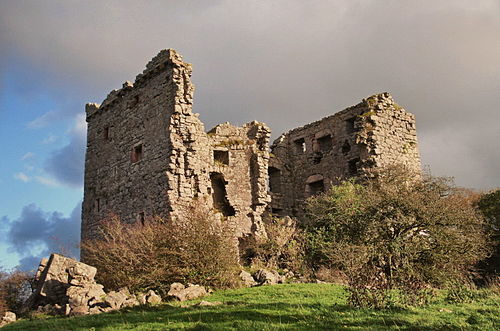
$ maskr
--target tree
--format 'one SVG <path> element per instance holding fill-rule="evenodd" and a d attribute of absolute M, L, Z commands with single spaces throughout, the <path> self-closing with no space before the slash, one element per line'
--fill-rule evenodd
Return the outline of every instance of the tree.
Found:
<path fill-rule="evenodd" d="M 336 267 L 345 273 L 352 291 L 352 299 L 355 304 L 364 305 L 362 293 L 379 291 L 378 297 L 381 301 L 389 289 L 398 289 L 408 292 L 417 291 L 428 286 L 442 286 L 451 281 L 465 281 L 476 263 L 488 253 L 488 239 L 484 227 L 484 218 L 476 210 L 467 196 L 453 186 L 449 179 L 416 174 L 401 167 L 392 167 L 375 172 L 372 178 L 359 182 L 348 180 L 337 186 L 333 186 L 327 193 L 308 199 L 307 212 L 310 224 L 307 229 L 309 239 L 308 254 L 314 266 L 326 264 Z M 370 301 L 372 305 L 378 305 L 377 300 Z"/>

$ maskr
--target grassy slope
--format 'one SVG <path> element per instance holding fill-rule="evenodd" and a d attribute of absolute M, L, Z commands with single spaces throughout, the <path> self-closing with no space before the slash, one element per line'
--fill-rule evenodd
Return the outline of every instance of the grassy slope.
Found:
<path fill-rule="evenodd" d="M 98 315 L 68 318 L 52 318 L 31 320 L 23 320 L 5 327 L 2 331 L 21 330 L 169 330 L 183 329 L 192 330 L 314 330 L 322 329 L 331 330 L 341 329 L 368 330 L 500 330 L 500 304 L 498 296 L 492 296 L 471 304 L 447 304 L 441 300 L 425 308 L 389 310 L 352 309 L 346 305 L 346 293 L 341 286 L 329 284 L 289 284 L 236 290 L 220 291 L 205 299 L 209 301 L 222 301 L 225 305 L 209 307 L 193 307 L 182 308 L 180 303 L 164 304 L 153 307 L 141 307 Z"/>

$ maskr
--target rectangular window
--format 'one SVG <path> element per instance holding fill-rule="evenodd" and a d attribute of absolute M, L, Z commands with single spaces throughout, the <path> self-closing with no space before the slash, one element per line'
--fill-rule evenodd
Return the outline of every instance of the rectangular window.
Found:
<path fill-rule="evenodd" d="M 348 174 L 351 176 L 355 176 L 358 172 L 358 162 L 361 160 L 358 158 L 354 159 L 353 159 L 349 161 L 348 162 Z"/>
<path fill-rule="evenodd" d="M 329 151 L 332 150 L 332 139 L 331 135 L 327 135 L 317 139 L 320 151 L 324 153 Z"/>
<path fill-rule="evenodd" d="M 213 151 L 214 155 L 214 162 L 226 165 L 229 165 L 229 151 L 215 150 Z"/>
<path fill-rule="evenodd" d="M 111 127 L 107 126 L 105 127 L 104 128 L 103 133 L 103 137 L 105 141 L 109 141 L 110 139 L 110 128 Z"/>
<path fill-rule="evenodd" d="M 306 148 L 305 139 L 303 138 L 301 138 L 294 141 L 295 148 L 295 152 L 298 154 L 302 154 L 306 152 Z"/>
<path fill-rule="evenodd" d="M 346 132 L 348 133 L 352 133 L 356 132 L 355 125 L 356 117 L 353 117 L 345 121 L 346 125 Z"/>
<path fill-rule="evenodd" d="M 132 151 L 132 158 L 131 156 L 132 162 L 136 162 L 140 161 L 143 157 L 143 149 L 142 144 L 139 144 L 134 147 Z"/>
<path fill-rule="evenodd" d="M 281 173 L 280 169 L 274 167 L 270 167 L 268 168 L 269 182 L 269 191 L 273 193 L 281 193 Z"/>

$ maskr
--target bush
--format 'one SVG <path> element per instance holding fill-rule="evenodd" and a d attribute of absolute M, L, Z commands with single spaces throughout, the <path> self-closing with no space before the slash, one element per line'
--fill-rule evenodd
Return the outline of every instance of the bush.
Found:
<path fill-rule="evenodd" d="M 265 226 L 267 235 L 267 239 L 254 242 L 245 249 L 242 257 L 244 262 L 258 268 L 262 267 L 270 269 L 286 270 L 291 271 L 295 274 L 305 275 L 306 271 L 306 267 L 304 263 L 304 248 L 305 244 L 303 232 L 297 228 L 295 220 L 288 217 L 281 218 L 273 216 L 268 216 L 265 220 Z"/>
<path fill-rule="evenodd" d="M 31 285 L 33 281 L 33 276 L 25 272 L 17 271 L 18 270 L 11 272 L 4 272 L 0 271 L 0 317 L 3 316 L 6 311 L 11 311 L 19 314 L 24 303 L 31 293 Z"/>
<path fill-rule="evenodd" d="M 310 224 L 307 228 L 309 260 L 314 267 L 325 265 L 338 268 L 345 273 L 351 288 L 351 303 L 358 306 L 386 306 L 387 290 L 398 289 L 410 298 L 407 302 L 417 302 L 420 291 L 430 286 L 445 286 L 450 280 L 465 281 L 471 273 L 471 267 L 488 254 L 488 239 L 484 230 L 484 218 L 472 207 L 472 200 L 464 192 L 453 187 L 450 180 L 426 175 L 422 177 L 397 166 L 376 172 L 371 179 L 361 183 L 350 180 L 331 188 L 327 193 L 308 199 L 307 212 Z"/>
<path fill-rule="evenodd" d="M 487 225 L 493 240 L 494 247 L 492 255 L 480 263 L 480 267 L 483 271 L 483 276 L 486 280 L 491 279 L 495 279 L 498 275 L 500 271 L 500 188 L 491 192 L 482 195 L 477 202 L 477 207 L 485 217 L 487 221 Z"/>
<path fill-rule="evenodd" d="M 224 220 L 220 221 L 215 220 L 214 214 L 200 204 L 186 207 L 186 218 L 169 221 L 157 218 L 147 220 L 144 225 L 139 222 L 132 224 L 125 224 L 117 217 L 112 217 L 103 221 L 100 227 L 98 238 L 82 243 L 86 263 L 98 268 L 96 279 L 111 291 L 125 286 L 134 292 L 154 289 L 164 296 L 172 282 L 193 283 L 220 288 L 232 287 L 237 284 L 236 276 L 239 269 L 236 243 L 233 234 L 234 232 Z"/>

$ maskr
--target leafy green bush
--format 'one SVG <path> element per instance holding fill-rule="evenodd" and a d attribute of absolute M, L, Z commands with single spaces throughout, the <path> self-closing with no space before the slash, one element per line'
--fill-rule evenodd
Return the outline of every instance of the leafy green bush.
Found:
<path fill-rule="evenodd" d="M 306 230 L 308 241 L 308 256 L 312 266 L 327 265 L 338 268 L 346 274 L 351 291 L 351 303 L 358 306 L 385 306 L 388 289 L 400 289 L 417 304 L 420 291 L 430 286 L 444 286 L 450 279 L 462 281 L 468 278 L 472 266 L 488 254 L 489 244 L 484 227 L 484 219 L 474 208 L 471 201 L 463 191 L 456 189 L 448 179 L 412 173 L 401 167 L 392 167 L 375 172 L 373 178 L 361 183 L 349 180 L 332 187 L 327 193 L 308 199 L 307 206 L 308 225 Z"/>
<path fill-rule="evenodd" d="M 187 207 L 185 218 L 168 221 L 158 218 L 148 220 L 144 223 L 125 224 L 116 216 L 102 222 L 98 238 L 85 241 L 82 245 L 85 257 L 84 262 L 97 267 L 98 271 L 96 279 L 108 289 L 113 290 L 125 286 L 134 291 L 144 291 L 152 288 L 164 296 L 172 282 L 193 283 L 221 288 L 232 287 L 237 284 L 237 273 L 239 269 L 236 243 L 232 235 L 233 231 L 224 220 L 218 222 L 214 214 L 200 204 Z"/>

